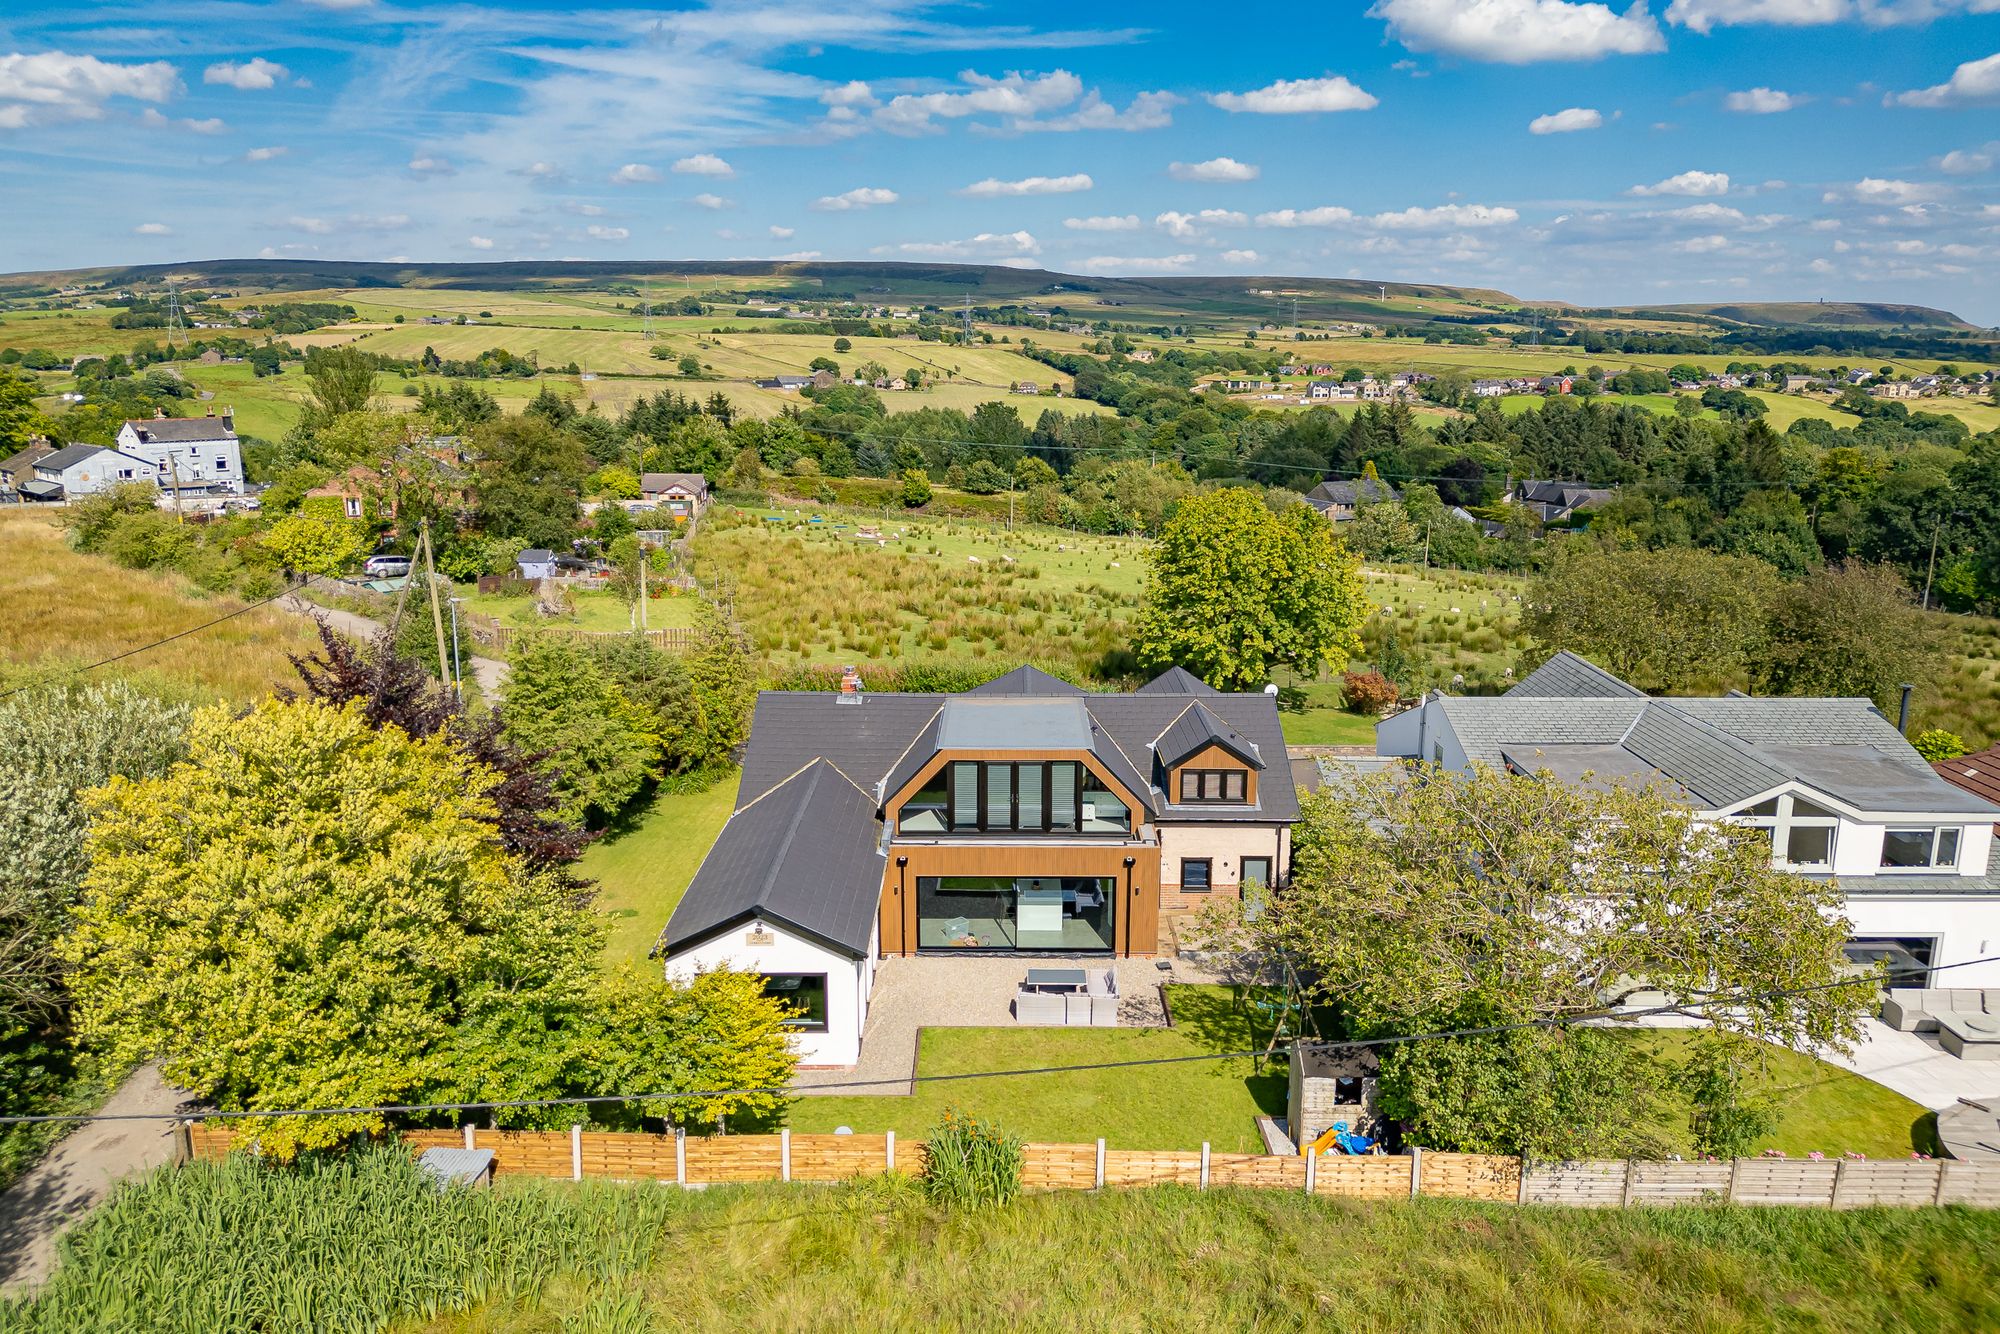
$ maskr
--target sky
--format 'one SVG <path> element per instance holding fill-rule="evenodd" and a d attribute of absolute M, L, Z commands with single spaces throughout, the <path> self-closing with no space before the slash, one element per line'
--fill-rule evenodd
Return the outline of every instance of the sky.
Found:
<path fill-rule="evenodd" d="M 0 271 L 247 257 L 436 261 L 791 258 L 999 263 L 1076 273 L 1322 276 L 1496 287 L 1525 298 L 1605 304 L 1814 299 L 1913 302 L 2000 325 L 2000 0 L 1656 0 L 1624 6 L 1556 0 L 1333 0 L 1292 7 L 819 0 L 580 8 L 518 0 L 439 4 L 413 0 L 8 0 L 0 9 Z"/>

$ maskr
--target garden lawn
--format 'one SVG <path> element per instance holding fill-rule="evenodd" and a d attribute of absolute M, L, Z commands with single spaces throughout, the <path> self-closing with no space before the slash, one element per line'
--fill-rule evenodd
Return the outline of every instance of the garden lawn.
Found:
<path fill-rule="evenodd" d="M 608 969 L 629 963 L 641 965 L 732 811 L 739 774 L 731 768 L 706 789 L 693 793 L 658 792 L 649 807 L 628 825 L 588 846 L 578 867 L 579 874 L 598 883 L 598 906 L 611 920 L 602 961 Z"/>
<path fill-rule="evenodd" d="M 603 632 L 626 632 L 635 628 L 630 602 L 612 592 L 579 592 L 573 597 L 574 615 L 567 617 L 544 617 L 536 611 L 533 597 L 478 593 L 473 585 L 458 585 L 454 591 L 468 610 L 491 618 L 504 627 L 516 629 L 568 629 Z M 647 629 L 688 628 L 695 623 L 696 598 L 659 596 L 648 599 Z"/>
<path fill-rule="evenodd" d="M 1262 1063 L 1247 1056 L 1147 1066 L 929 1083 L 924 1079 L 1002 1070 L 1195 1057 L 1210 1053 L 1261 1050 L 1271 1040 L 1271 1019 L 1246 1002 L 1247 988 L 1175 985 L 1168 988 L 1175 1025 L 1172 1029 L 1020 1028 L 926 1028 L 921 1035 L 916 1093 L 904 1096 L 807 1096 L 795 1101 L 786 1120 L 795 1131 L 829 1131 L 843 1125 L 863 1134 L 894 1129 L 900 1138 L 919 1139 L 948 1105 L 990 1117 L 1025 1140 L 1086 1143 L 1102 1137 L 1112 1149 L 1194 1149 L 1207 1140 L 1216 1152 L 1262 1152 L 1254 1117 L 1283 1114 L 1286 1079 L 1282 1059 Z M 1141 970 L 1126 966 L 1120 974 L 1132 977 Z"/>
<path fill-rule="evenodd" d="M 1280 721 L 1286 742 L 1290 745 L 1313 745 L 1374 746 L 1377 718 L 1356 714 L 1338 707 L 1316 707 L 1293 712 L 1281 712 Z"/>

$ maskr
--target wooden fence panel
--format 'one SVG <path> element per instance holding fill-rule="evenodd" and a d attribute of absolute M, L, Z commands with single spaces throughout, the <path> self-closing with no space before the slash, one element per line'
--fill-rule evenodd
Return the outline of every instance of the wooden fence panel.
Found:
<path fill-rule="evenodd" d="M 1732 1201 L 1740 1204 L 1809 1206 L 1824 1207 L 1832 1205 L 1834 1183 L 1839 1164 L 1833 1161 L 1758 1159 L 1737 1159 Z"/>
<path fill-rule="evenodd" d="M 194 1123 L 188 1129 L 191 1157 L 196 1160 L 222 1159 L 236 1146 L 236 1133 L 228 1127 Z"/>
<path fill-rule="evenodd" d="M 1582 1160 L 1563 1162 L 1545 1162 L 1537 1160 L 1528 1169 L 1527 1199 L 1528 1203 L 1582 1207 L 1619 1207 L 1623 1201 L 1626 1164 L 1621 1160 Z"/>
<path fill-rule="evenodd" d="M 793 1181 L 834 1181 L 884 1173 L 888 1170 L 886 1135 L 793 1134 L 790 1143 L 790 1174 Z"/>
<path fill-rule="evenodd" d="M 633 1181 L 653 1180 L 671 1182 L 676 1180 L 676 1152 L 674 1136 L 649 1134 L 586 1131 L 580 1134 L 580 1148 L 584 1176 Z"/>
<path fill-rule="evenodd" d="M 1314 1166 L 1314 1194 L 1367 1199 L 1408 1199 L 1410 1192 L 1410 1159 L 1406 1157 L 1384 1156 L 1321 1156 Z"/>
<path fill-rule="evenodd" d="M 1195 1152 L 1106 1150 L 1105 1185 L 1142 1186 L 1168 1184 L 1199 1185 L 1201 1180 L 1201 1154 Z"/>
<path fill-rule="evenodd" d="M 461 1148 L 465 1145 L 464 1131 L 460 1129 L 418 1129 L 401 1132 L 397 1139 L 415 1154 L 420 1154 L 423 1150 L 434 1147 Z M 489 1144 L 476 1147 L 493 1147 Z"/>
<path fill-rule="evenodd" d="M 1728 1197 L 1733 1169 L 1731 1163 L 1722 1161 L 1634 1161 L 1630 1167 L 1628 1202 L 1635 1205 L 1666 1205 L 1723 1201 Z"/>
<path fill-rule="evenodd" d="M 1426 1196 L 1468 1199 L 1510 1203 L 1518 1201 L 1520 1186 L 1520 1162 L 1519 1158 L 1497 1155 L 1426 1152 L 1422 1155 L 1419 1194 Z"/>
<path fill-rule="evenodd" d="M 494 1173 L 527 1176 L 538 1176 L 568 1179 L 574 1174 L 569 1132 L 480 1130 L 475 1132 L 474 1147 L 494 1151 Z"/>
<path fill-rule="evenodd" d="M 1960 1204 L 2000 1208 L 2000 1161 L 1953 1161 L 1941 1162 L 1943 1174 L 1936 1201 L 1940 1204 Z"/>
<path fill-rule="evenodd" d="M 733 1135 L 685 1138 L 686 1182 L 710 1184 L 774 1181 L 782 1176 L 781 1136 L 776 1135 Z"/>
<path fill-rule="evenodd" d="M 1834 1203 L 1835 1208 L 1881 1206 L 1927 1206 L 1937 1201 L 1941 1162 L 1927 1160 L 1882 1160 L 1878 1161 L 1848 1161 L 1840 1171 Z"/>
<path fill-rule="evenodd" d="M 1210 1161 L 1210 1185 L 1289 1189 L 1303 1191 L 1305 1182 L 1305 1158 L 1293 1155 L 1212 1154 Z M 1408 1170 L 1405 1159 L 1404 1178 L 1407 1184 Z"/>
<path fill-rule="evenodd" d="M 1093 1189 L 1096 1185 L 1096 1146 L 1092 1144 L 1051 1144 L 1029 1143 L 1024 1146 L 1022 1184 L 1025 1189 Z"/>

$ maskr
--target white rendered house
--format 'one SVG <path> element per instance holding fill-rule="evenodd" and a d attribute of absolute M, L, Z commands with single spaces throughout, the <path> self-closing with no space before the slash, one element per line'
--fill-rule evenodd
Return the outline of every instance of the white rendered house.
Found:
<path fill-rule="evenodd" d="M 1770 831 L 1774 864 L 1797 874 L 1837 879 L 1852 928 L 1847 953 L 1858 962 L 1886 961 L 1897 986 L 2000 987 L 2000 964 L 1959 965 L 2000 955 L 2000 868 L 1992 854 L 2000 806 L 1942 780 L 1868 699 L 1751 697 L 1653 698 L 1577 656 L 1562 652 L 1500 697 L 1456 697 L 1435 693 L 1377 727 L 1377 752 L 1463 770 L 1476 764 L 1564 781 L 1660 783 L 1705 816 Z"/>
<path fill-rule="evenodd" d="M 240 443 L 233 426 L 233 413 L 225 411 L 221 416 L 137 419 L 123 422 L 115 444 L 121 453 L 145 460 L 155 466 L 157 483 L 163 491 L 202 494 L 242 494 L 245 483 Z"/>

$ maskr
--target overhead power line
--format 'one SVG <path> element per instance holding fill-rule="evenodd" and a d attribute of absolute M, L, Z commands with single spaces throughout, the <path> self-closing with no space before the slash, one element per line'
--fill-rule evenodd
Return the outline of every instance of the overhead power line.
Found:
<path fill-rule="evenodd" d="M 378 1115 L 511 1110 L 795 1093 L 788 1085 L 466 1102 L 251 1110 L 210 1110 L 186 1114 L 90 1113 L 0 1116 L 0 1125 L 56 1123 L 75 1124 L 105 1121 L 231 1120 L 348 1115 Z M 1708 1009 L 1878 984 L 1876 976 L 1864 975 L 1811 986 L 1714 995 L 1692 1004 L 1669 1004 L 1623 1011 L 1601 1009 L 1511 1023 L 1348 1040 L 1325 1040 L 1293 1044 L 1303 1051 L 1377 1049 L 1419 1042 L 1498 1035 L 1535 1029 L 1561 1028 L 1662 1015 L 1696 1017 Z M 936 1075 L 816 1083 L 813 1088 L 858 1090 L 1129 1069 L 1262 1057 L 1266 1049 L 1245 1050 Z M 1931 973 L 2000 962 L 2000 955 L 1934 966 Z"/>

